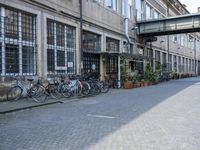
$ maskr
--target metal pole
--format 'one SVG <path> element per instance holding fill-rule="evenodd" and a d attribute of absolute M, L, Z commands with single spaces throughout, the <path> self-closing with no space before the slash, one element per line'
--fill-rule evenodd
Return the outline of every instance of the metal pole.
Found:
<path fill-rule="evenodd" d="M 170 47 L 169 43 L 170 45 L 169 40 L 169 35 L 167 35 L 167 59 L 168 57 L 167 62 L 167 70 L 169 76 L 169 49 Z M 167 4 L 167 15 L 169 18 L 169 6 Z"/>
<path fill-rule="evenodd" d="M 82 9 L 82 0 L 79 0 L 80 8 L 80 62 L 81 76 L 83 73 L 83 24 Z"/>
<path fill-rule="evenodd" d="M 118 88 L 122 87 L 121 86 L 121 76 L 120 63 L 120 54 L 118 57 Z"/>

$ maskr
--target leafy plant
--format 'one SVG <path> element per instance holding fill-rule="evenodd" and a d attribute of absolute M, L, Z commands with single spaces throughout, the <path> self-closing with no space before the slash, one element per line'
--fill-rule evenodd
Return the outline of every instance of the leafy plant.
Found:
<path fill-rule="evenodd" d="M 159 76 L 159 72 L 157 71 L 158 72 L 153 72 L 153 70 L 151 66 L 149 65 L 151 64 L 147 64 L 146 69 L 144 75 L 144 80 L 147 82 L 158 82 Z"/>

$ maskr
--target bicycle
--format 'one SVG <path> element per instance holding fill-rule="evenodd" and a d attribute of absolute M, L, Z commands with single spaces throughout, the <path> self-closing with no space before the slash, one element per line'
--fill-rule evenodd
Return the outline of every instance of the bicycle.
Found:
<path fill-rule="evenodd" d="M 66 82 L 61 85 L 61 89 L 62 95 L 66 98 L 68 98 L 72 96 L 72 95 L 80 97 L 85 96 L 87 96 L 89 94 L 90 86 L 84 79 L 79 76 L 74 76 L 74 75 L 68 78 Z"/>
<path fill-rule="evenodd" d="M 12 78 L 16 81 L 15 86 L 10 88 L 10 89 L 7 93 L 7 100 L 11 101 L 12 100 L 18 100 L 22 97 L 24 97 L 23 94 L 24 93 L 25 93 L 25 97 L 31 98 L 36 102 L 45 102 L 46 98 L 45 88 L 38 83 L 38 82 L 35 84 L 33 84 L 34 79 L 29 78 L 29 79 L 26 80 L 29 82 L 29 86 L 27 88 L 25 84 L 25 83 L 21 82 L 23 81 L 21 80 L 16 77 Z"/>

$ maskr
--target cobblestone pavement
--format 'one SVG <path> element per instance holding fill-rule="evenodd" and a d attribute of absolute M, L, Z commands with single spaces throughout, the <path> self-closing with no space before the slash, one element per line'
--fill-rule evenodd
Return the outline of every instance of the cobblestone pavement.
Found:
<path fill-rule="evenodd" d="M 46 106 L 27 110 L 0 115 L 0 150 L 200 150 L 200 78 L 191 78 L 182 80 L 172 81 L 149 87 L 130 90 L 112 90 L 110 93 L 73 102 Z"/>

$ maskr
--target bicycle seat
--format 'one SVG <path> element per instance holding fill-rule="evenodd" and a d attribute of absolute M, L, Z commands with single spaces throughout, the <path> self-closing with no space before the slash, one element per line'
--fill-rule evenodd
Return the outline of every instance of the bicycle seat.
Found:
<path fill-rule="evenodd" d="M 35 79 L 26 79 L 30 82 L 31 82 Z"/>

